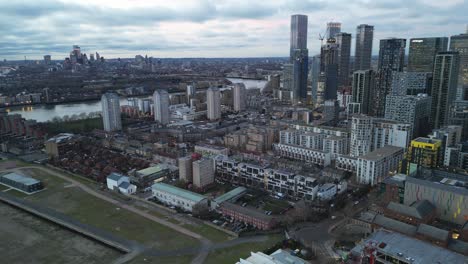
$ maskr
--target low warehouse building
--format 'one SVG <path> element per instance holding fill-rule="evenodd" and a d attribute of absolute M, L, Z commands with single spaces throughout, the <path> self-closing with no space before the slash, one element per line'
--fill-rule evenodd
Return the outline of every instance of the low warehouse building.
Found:
<path fill-rule="evenodd" d="M 192 212 L 193 207 L 197 205 L 204 206 L 208 207 L 208 200 L 205 196 L 186 190 L 168 184 L 162 183 L 157 183 L 152 185 L 152 193 L 155 198 L 164 204 L 180 208 L 186 211 Z"/>
<path fill-rule="evenodd" d="M 30 193 L 36 192 L 41 190 L 45 188 L 41 181 L 37 180 L 33 178 L 24 176 L 16 173 L 10 173 L 5 175 L 0 176 L 0 183 L 9 187 L 19 190 L 23 192 Z"/>
<path fill-rule="evenodd" d="M 265 214 L 257 210 L 251 208 L 245 207 L 240 206 L 229 202 L 225 202 L 221 204 L 220 209 L 219 209 L 224 216 L 228 216 L 233 218 L 234 220 L 248 224 L 249 224 L 261 230 L 270 230 L 276 226 L 276 219 L 273 217 Z"/>

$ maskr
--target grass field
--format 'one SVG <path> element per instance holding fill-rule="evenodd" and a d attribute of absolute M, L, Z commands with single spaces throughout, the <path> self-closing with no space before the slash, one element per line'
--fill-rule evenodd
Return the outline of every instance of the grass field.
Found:
<path fill-rule="evenodd" d="M 281 236 L 277 235 L 274 235 L 269 237 L 266 241 L 255 243 L 247 243 L 239 245 L 224 249 L 217 250 L 210 253 L 205 262 L 205 264 L 229 264 L 236 263 L 241 258 L 246 258 L 250 256 L 250 252 L 262 251 L 274 245 L 281 240 Z"/>
<path fill-rule="evenodd" d="M 0 253 L 2 257 L 1 263 L 36 263 L 40 264 L 55 263 L 71 263 L 75 264 L 84 263 L 110 263 L 122 254 L 101 244 L 60 227 L 17 209 L 0 203 L 0 232 L 1 236 L 0 243 Z"/>
<path fill-rule="evenodd" d="M 205 237 L 213 242 L 217 243 L 226 241 L 234 238 L 226 233 L 221 231 L 209 226 L 209 225 L 204 224 L 196 225 L 189 225 L 187 224 L 182 226 L 186 228 L 197 233 L 201 234 Z"/>
<path fill-rule="evenodd" d="M 91 225 L 111 232 L 124 238 L 137 241 L 146 245 L 163 250 L 171 250 L 179 248 L 199 246 L 196 240 L 173 231 L 173 230 L 128 211 L 115 206 L 91 195 L 63 180 L 46 174 L 41 171 L 33 169 L 23 170 L 27 174 L 35 178 L 43 181 L 47 189 L 34 195 L 24 196 L 24 199 L 37 202 L 42 205 L 46 206 L 70 216 L 83 223 Z"/>

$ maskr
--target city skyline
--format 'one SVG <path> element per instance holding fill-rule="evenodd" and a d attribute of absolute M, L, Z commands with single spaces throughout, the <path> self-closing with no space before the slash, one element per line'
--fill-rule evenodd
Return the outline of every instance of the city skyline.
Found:
<path fill-rule="evenodd" d="M 34 59 L 42 59 L 45 54 L 52 54 L 52 60 L 60 60 L 67 56 L 72 45 L 82 45 L 84 53 L 93 53 L 97 51 L 107 58 L 126 58 L 141 54 L 157 57 L 286 57 L 289 43 L 290 15 L 298 13 L 309 16 L 307 43 L 310 57 L 320 52 L 319 34 L 324 34 L 327 22 L 333 21 L 342 23 L 342 32 L 350 32 L 355 39 L 355 27 L 360 24 L 375 25 L 374 42 L 389 37 L 405 38 L 436 37 L 447 37 L 465 32 L 466 15 L 463 11 L 468 7 L 468 3 L 458 0 L 445 1 L 441 4 L 437 1 L 417 1 L 403 4 L 399 1 L 383 1 L 375 2 L 362 0 L 349 2 L 297 1 L 272 1 L 267 4 L 252 3 L 247 1 L 188 1 L 173 3 L 164 3 L 164 1 L 101 1 L 97 4 L 87 0 L 76 2 L 65 0 L 47 0 L 40 3 L 30 2 L 11 2 L 0 3 L 0 12 L 5 19 L 0 31 L 2 38 L 0 49 L 0 58 L 9 60 Z M 379 46 L 373 44 L 373 55 L 377 55 Z M 351 50 L 354 56 L 354 39 Z"/>

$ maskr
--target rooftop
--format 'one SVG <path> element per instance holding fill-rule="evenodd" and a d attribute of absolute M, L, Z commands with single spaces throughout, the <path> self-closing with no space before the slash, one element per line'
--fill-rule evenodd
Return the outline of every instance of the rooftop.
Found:
<path fill-rule="evenodd" d="M 417 142 L 426 143 L 433 144 L 438 143 L 441 141 L 437 139 L 433 139 L 424 137 L 419 137 L 415 139 L 414 138 L 413 142 Z"/>
<path fill-rule="evenodd" d="M 386 217 L 382 215 L 376 215 L 376 216 L 373 221 L 373 223 L 381 227 L 398 232 L 412 236 L 416 233 L 417 227 Z"/>
<path fill-rule="evenodd" d="M 391 210 L 398 213 L 408 216 L 420 219 L 424 218 L 433 212 L 435 209 L 434 205 L 432 205 L 429 201 L 425 200 L 421 200 L 414 203 L 410 206 L 393 202 L 391 202 L 387 205 L 387 209 Z"/>
<path fill-rule="evenodd" d="M 407 262 L 406 258 L 410 258 L 413 259 L 412 264 L 443 263 L 467 263 L 468 258 L 460 254 L 448 250 L 444 248 L 438 247 L 426 242 L 422 241 L 394 232 L 381 229 L 372 234 L 365 241 L 354 248 L 351 252 L 359 253 L 363 251 L 365 246 L 371 243 L 375 245 L 377 250 L 385 254 L 402 260 Z"/>
<path fill-rule="evenodd" d="M 164 169 L 159 165 L 155 166 L 154 166 L 143 169 L 136 172 L 138 175 L 145 176 L 151 175 L 162 171 Z"/>
<path fill-rule="evenodd" d="M 32 185 L 38 183 L 40 183 L 40 181 L 33 178 L 24 176 L 16 173 L 11 173 L 1 176 L 0 177 L 0 178 L 4 178 L 27 185 Z"/>
<path fill-rule="evenodd" d="M 406 175 L 402 174 L 396 174 L 396 175 L 388 177 L 383 180 L 383 183 L 387 184 L 396 185 L 401 186 L 399 187 L 404 187 L 404 184 L 406 180 Z"/>
<path fill-rule="evenodd" d="M 247 207 L 243 207 L 229 202 L 223 202 L 221 205 L 222 208 L 225 208 L 229 210 L 235 211 L 243 215 L 245 215 L 253 217 L 264 221 L 269 221 L 273 220 L 273 216 L 269 216 L 258 210 L 251 208 Z"/>
<path fill-rule="evenodd" d="M 118 181 L 120 178 L 125 177 L 127 177 L 123 175 L 118 173 L 112 172 L 114 173 L 112 173 L 106 177 L 108 178 L 106 179 L 115 180 L 113 181 Z"/>
<path fill-rule="evenodd" d="M 222 203 L 222 202 L 230 200 L 235 197 L 246 192 L 247 189 L 243 187 L 238 187 L 234 189 L 221 195 L 221 196 L 215 198 L 214 201 L 218 203 Z"/>
<path fill-rule="evenodd" d="M 47 142 L 50 142 L 61 143 L 70 139 L 73 138 L 74 134 L 68 133 L 62 133 L 48 139 Z"/>
<path fill-rule="evenodd" d="M 358 159 L 372 160 L 376 161 L 386 157 L 388 157 L 398 152 L 402 152 L 403 154 L 403 148 L 389 145 L 387 145 L 383 147 L 375 150 L 365 155 L 358 157 Z"/>
<path fill-rule="evenodd" d="M 162 183 L 156 183 L 152 185 L 152 189 L 161 191 L 169 193 L 183 198 L 189 200 L 196 202 L 199 202 L 205 199 L 206 199 L 206 197 L 197 193 L 196 193 L 183 189 L 167 184 L 163 183 Z"/>
<path fill-rule="evenodd" d="M 447 241 L 449 238 L 449 232 L 445 230 L 437 228 L 436 227 L 424 224 L 420 224 L 417 229 L 417 233 L 428 237 L 434 238 L 441 241 Z"/>

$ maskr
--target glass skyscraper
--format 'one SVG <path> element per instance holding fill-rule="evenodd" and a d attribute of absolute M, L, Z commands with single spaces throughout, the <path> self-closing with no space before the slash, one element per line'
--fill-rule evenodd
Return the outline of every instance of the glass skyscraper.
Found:
<path fill-rule="evenodd" d="M 371 68 L 371 62 L 372 50 L 373 38 L 374 26 L 368 25 L 366 24 L 362 24 L 357 27 L 356 38 L 355 55 L 354 70 L 366 70 Z"/>
<path fill-rule="evenodd" d="M 408 72 L 432 72 L 434 65 L 434 59 L 438 52 L 442 52 L 447 50 L 448 44 L 448 37 L 435 37 L 431 38 L 416 38 L 410 39 L 409 49 L 408 64 Z"/>
<path fill-rule="evenodd" d="M 292 65 L 292 84 L 293 100 L 295 103 L 300 102 L 305 102 L 307 98 L 307 88 L 308 66 L 307 32 L 308 23 L 308 19 L 306 15 L 292 15 L 291 18 L 290 47 L 290 62 Z"/>
<path fill-rule="evenodd" d="M 434 128 L 439 128 L 448 124 L 449 110 L 450 105 L 455 101 L 457 90 L 459 67 L 459 56 L 458 52 L 440 52 L 436 57 L 434 67 L 432 88 L 431 95 L 432 99 L 431 112 L 432 123 Z"/>
<path fill-rule="evenodd" d="M 457 99 L 468 99 L 468 91 L 467 93 L 468 87 L 468 28 L 467 33 L 458 35 L 451 36 L 450 43 L 450 51 L 458 51 L 460 59 L 459 76 L 458 82 Z"/>

